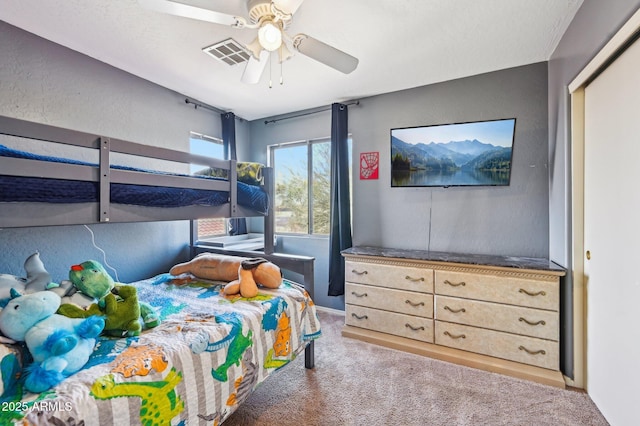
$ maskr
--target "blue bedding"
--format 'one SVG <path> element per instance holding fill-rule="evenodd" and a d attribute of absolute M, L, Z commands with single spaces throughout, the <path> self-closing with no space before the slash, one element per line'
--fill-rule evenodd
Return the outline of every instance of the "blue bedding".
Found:
<path fill-rule="evenodd" d="M 98 182 L 94 182 L 0 175 L 0 202 L 80 203 L 98 201 L 99 187 Z M 228 191 L 220 191 L 125 184 L 111 183 L 110 198 L 111 203 L 156 207 L 211 206 L 221 205 L 228 202 Z M 268 212 L 268 194 L 260 187 L 237 182 L 238 187 L 237 198 L 238 204 L 264 214 Z M 10 148 L 0 145 L 0 156 L 97 167 L 97 164 L 51 156 L 40 155 Z M 136 171 L 159 174 L 168 174 L 180 176 L 187 176 L 124 166 L 112 165 L 113 169 Z M 203 179 L 223 180 L 223 179 L 206 176 L 191 176 Z"/>

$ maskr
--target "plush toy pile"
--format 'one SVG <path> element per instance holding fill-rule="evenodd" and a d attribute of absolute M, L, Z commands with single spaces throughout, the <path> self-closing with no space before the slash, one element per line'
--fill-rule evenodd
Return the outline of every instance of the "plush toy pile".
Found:
<path fill-rule="evenodd" d="M 243 297 L 250 298 L 257 296 L 258 292 L 258 284 L 267 288 L 278 288 L 282 282 L 282 274 L 280 268 L 274 264 L 262 258 L 246 258 L 208 253 L 202 253 L 190 261 L 176 265 L 170 269 L 170 274 L 176 276 L 187 273 L 199 278 L 217 281 L 224 281 L 229 282 L 224 288 L 224 294 L 233 295 L 239 294 Z"/>
<path fill-rule="evenodd" d="M 39 257 L 39 253 L 34 253 L 26 259 L 24 266 L 26 278 L 0 273 L 0 306 L 5 306 L 0 312 L 0 340 L 6 343 L 24 342 L 34 361 L 23 370 L 24 388 L 32 392 L 43 392 L 56 385 L 66 377 L 80 370 L 87 362 L 94 349 L 97 337 L 101 334 L 120 337 L 138 336 L 142 329 L 154 327 L 160 323 L 159 316 L 151 306 L 138 300 L 136 287 L 115 282 L 99 262 L 91 260 L 72 266 L 69 275 L 69 281 L 54 283 Z"/>
<path fill-rule="evenodd" d="M 66 303 L 61 305 L 58 312 L 63 315 L 73 318 L 85 318 L 95 314 L 105 318 L 105 323 L 104 333 L 111 336 L 119 337 L 136 336 L 140 334 L 141 330 L 156 327 L 160 321 L 154 309 L 149 304 L 138 301 L 137 289 L 133 286 L 116 283 L 100 263 L 94 260 L 89 260 L 77 265 L 73 265 L 69 273 L 69 279 L 77 291 L 89 297 L 92 303 L 85 307 L 72 303 Z"/>

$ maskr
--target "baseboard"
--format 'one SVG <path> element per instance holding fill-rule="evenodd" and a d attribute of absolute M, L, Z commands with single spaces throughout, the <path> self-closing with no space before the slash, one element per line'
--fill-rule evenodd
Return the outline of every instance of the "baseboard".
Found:
<path fill-rule="evenodd" d="M 343 316 L 345 315 L 345 311 L 332 308 L 325 307 L 317 305 L 315 305 L 316 310 L 329 313 Z"/>

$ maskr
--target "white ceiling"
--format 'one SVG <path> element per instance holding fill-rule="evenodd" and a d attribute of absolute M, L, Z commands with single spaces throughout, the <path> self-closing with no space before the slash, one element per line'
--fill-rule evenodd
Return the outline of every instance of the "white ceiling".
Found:
<path fill-rule="evenodd" d="M 275 60 L 271 69 L 274 88 L 269 89 L 269 65 L 257 85 L 247 85 L 240 82 L 244 64 L 229 66 L 203 53 L 201 49 L 230 37 L 247 44 L 255 38 L 255 30 L 229 28 L 214 24 L 158 13 L 141 7 L 136 0 L 1 0 L 0 19 L 28 31 L 207 104 L 251 120 L 434 83 L 548 60 L 583 0 L 305 0 L 287 31 L 291 35 L 305 33 L 359 58 L 359 66 L 353 73 L 345 75 L 298 53 L 281 67 L 285 84 L 279 86 L 280 66 Z M 179 0 L 185 3 L 234 15 L 246 16 L 246 0 Z"/>

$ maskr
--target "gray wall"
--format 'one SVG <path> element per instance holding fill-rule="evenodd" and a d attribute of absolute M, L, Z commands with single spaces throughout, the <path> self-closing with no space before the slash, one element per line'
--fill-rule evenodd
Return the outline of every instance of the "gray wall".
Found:
<path fill-rule="evenodd" d="M 490 73 L 365 99 L 360 105 L 349 109 L 349 126 L 352 133 L 354 159 L 358 159 L 361 152 L 380 151 L 380 178 L 376 181 L 354 179 L 353 210 L 354 244 L 413 249 L 522 256 L 546 257 L 548 253 L 548 182 L 547 159 L 547 73 L 546 62 Z M 511 184 L 507 187 L 390 188 L 390 128 L 508 118 L 517 118 L 513 155 Z"/>
<path fill-rule="evenodd" d="M 363 99 L 358 106 L 349 106 L 349 130 L 353 139 L 353 240 L 355 245 L 372 245 L 399 248 L 542 257 L 548 256 L 547 75 L 546 62 Z M 504 118 L 517 117 L 511 186 L 507 187 L 467 188 L 390 188 L 390 128 Z M 330 136 L 330 112 L 321 112 L 264 125 L 264 119 L 251 122 L 251 146 L 255 161 L 266 161 L 266 146 L 270 144 Z M 327 266 L 328 240 L 315 238 L 309 245 L 301 237 L 284 237 L 283 250 L 295 253 L 302 249 L 308 254 L 316 257 L 316 298 L 319 304 L 343 309 L 344 298 L 327 297 L 328 270 L 323 269 Z M 358 161 L 360 152 L 380 151 L 380 180 L 359 181 Z"/>
<path fill-rule="evenodd" d="M 640 6 L 640 0 L 612 0 L 605 2 L 597 0 L 585 0 L 549 60 L 548 90 L 549 112 L 549 156 L 551 164 L 549 178 L 550 191 L 549 198 L 549 253 L 550 259 L 572 271 L 571 186 L 570 101 L 568 85 Z M 561 369 L 568 377 L 573 377 L 574 366 L 573 341 L 573 298 L 572 277 L 570 272 L 565 278 L 561 290 Z"/>
<path fill-rule="evenodd" d="M 220 116 L 204 109 L 197 110 L 185 104 L 183 96 L 16 28 L 0 21 L 0 114 L 104 135 L 132 141 L 184 150 L 189 150 L 189 130 L 220 137 L 221 132 Z M 188 258 L 189 226 L 187 221 L 132 224 L 93 225 L 97 244 L 107 252 L 107 261 L 117 269 L 119 278 L 125 282 L 140 279 L 168 270 L 171 265 Z M 70 265 L 92 258 L 102 261 L 102 255 L 92 246 L 90 233 L 81 225 L 43 228 L 0 229 L 0 272 L 24 276 L 22 266 L 26 257 L 35 251 L 40 251 L 42 259 L 56 281 L 65 278 Z M 244 123 L 239 133 L 248 138 L 248 126 Z"/>

